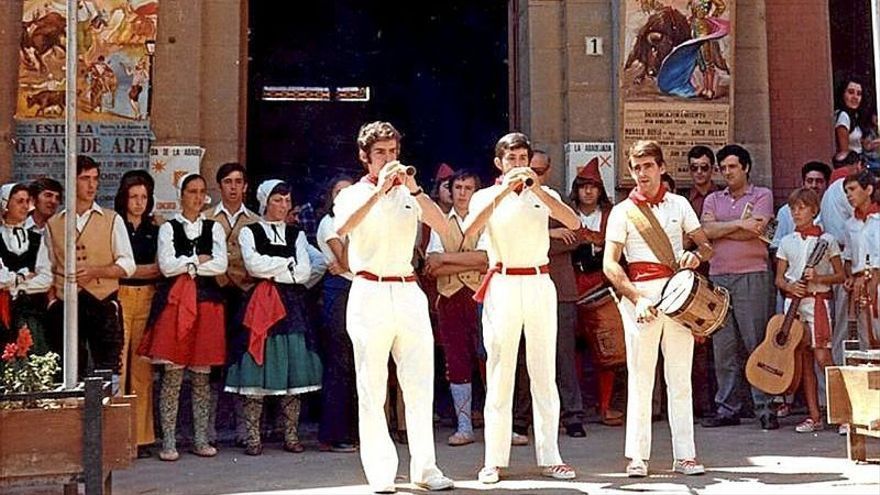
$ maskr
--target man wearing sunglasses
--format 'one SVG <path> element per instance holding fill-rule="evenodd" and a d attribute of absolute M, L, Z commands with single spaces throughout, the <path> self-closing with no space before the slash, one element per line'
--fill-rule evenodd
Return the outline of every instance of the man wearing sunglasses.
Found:
<path fill-rule="evenodd" d="M 687 155 L 690 176 L 693 182 L 693 186 L 688 194 L 688 198 L 698 217 L 702 215 L 703 204 L 707 196 L 718 189 L 717 185 L 712 180 L 715 169 L 715 156 L 711 149 L 702 145 L 698 145 L 691 148 Z"/>

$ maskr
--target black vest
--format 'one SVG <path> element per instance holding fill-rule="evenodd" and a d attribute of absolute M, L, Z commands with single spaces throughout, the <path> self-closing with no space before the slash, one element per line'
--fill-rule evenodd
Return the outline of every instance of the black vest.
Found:
<path fill-rule="evenodd" d="M 182 223 L 175 219 L 169 220 L 173 232 L 173 243 L 175 250 L 175 255 L 178 257 L 197 255 L 212 255 L 213 241 L 213 237 L 212 232 L 214 221 L 212 220 L 203 219 L 202 231 L 198 237 L 194 239 L 188 239 Z"/>
<path fill-rule="evenodd" d="M 254 237 L 256 251 L 262 255 L 288 258 L 293 257 L 296 261 L 296 248 L 295 243 L 300 231 L 296 226 L 286 225 L 284 234 L 286 245 L 277 245 L 271 243 L 264 229 L 260 223 L 252 223 L 245 227 L 250 229 Z"/>
<path fill-rule="evenodd" d="M 41 240 L 41 235 L 32 231 L 24 230 L 27 234 L 29 245 L 27 250 L 20 254 L 14 254 L 8 249 L 4 241 L 0 237 L 0 256 L 4 265 L 11 271 L 16 272 L 25 267 L 32 272 L 34 271 L 38 251 Z"/>

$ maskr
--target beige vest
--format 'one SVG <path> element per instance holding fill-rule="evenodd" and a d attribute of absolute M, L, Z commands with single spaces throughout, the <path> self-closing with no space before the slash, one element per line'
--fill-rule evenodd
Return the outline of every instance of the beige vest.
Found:
<path fill-rule="evenodd" d="M 102 214 L 92 211 L 84 228 L 77 236 L 76 242 L 77 264 L 96 266 L 104 266 L 113 264 L 115 260 L 113 253 L 112 239 L 113 225 L 117 214 L 111 210 L 101 208 Z M 62 298 L 64 293 L 65 237 L 65 211 L 51 217 L 47 223 L 52 243 L 52 265 L 54 286 L 58 297 Z M 78 284 L 80 288 L 88 292 L 99 300 L 103 300 L 119 289 L 118 278 L 96 278 L 84 284 Z"/>
<path fill-rule="evenodd" d="M 238 216 L 234 225 L 230 225 L 228 216 L 222 211 L 217 212 L 211 211 L 206 214 L 207 218 L 218 222 L 223 228 L 226 234 L 228 266 L 226 274 L 217 276 L 216 280 L 220 286 L 225 287 L 231 283 L 240 289 L 246 291 L 253 287 L 255 282 L 253 278 L 249 276 L 245 268 L 238 239 L 241 229 L 247 225 L 258 222 L 260 218 L 253 212 L 246 209 L 247 214 L 242 214 Z"/>
<path fill-rule="evenodd" d="M 450 297 L 464 286 L 468 286 L 471 290 L 476 291 L 480 285 L 481 281 L 483 275 L 477 269 L 456 274 L 438 277 L 437 282 L 438 293 L 445 297 Z M 465 238 L 458 221 L 453 214 L 448 219 L 449 227 L 446 234 L 440 236 L 444 251 L 448 253 L 459 252 L 470 252 L 475 250 L 479 235 L 471 236 Z"/>

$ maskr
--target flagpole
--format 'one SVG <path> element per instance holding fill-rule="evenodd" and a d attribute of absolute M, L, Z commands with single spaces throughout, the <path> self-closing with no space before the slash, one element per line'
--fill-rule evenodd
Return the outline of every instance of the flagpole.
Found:
<path fill-rule="evenodd" d="M 67 0 L 66 72 L 65 147 L 65 221 L 64 312 L 64 354 L 63 359 L 64 389 L 74 389 L 78 383 L 78 310 L 77 287 L 75 277 L 76 267 L 76 178 L 77 138 L 76 120 L 77 116 L 77 20 L 77 0 Z"/>

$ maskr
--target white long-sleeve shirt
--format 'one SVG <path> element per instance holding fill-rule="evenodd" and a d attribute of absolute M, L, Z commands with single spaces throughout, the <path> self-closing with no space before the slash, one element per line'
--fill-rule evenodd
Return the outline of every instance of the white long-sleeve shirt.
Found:
<path fill-rule="evenodd" d="M 173 229 L 170 221 L 162 224 L 159 231 L 158 248 L 157 257 L 160 270 L 165 277 L 173 277 L 187 272 L 187 267 L 191 264 L 196 265 L 196 275 L 203 276 L 215 276 L 225 273 L 228 265 L 226 238 L 223 227 L 215 221 L 212 228 L 212 258 L 204 263 L 199 263 L 198 256 L 194 253 L 182 256 L 177 256 L 175 250 Z M 205 217 L 201 213 L 195 222 L 191 222 L 179 213 L 172 219 L 182 223 L 187 239 L 192 240 L 198 238 L 201 234 Z"/>
<path fill-rule="evenodd" d="M 305 284 L 309 281 L 311 273 L 311 264 L 308 249 L 308 243 L 304 233 L 300 231 L 295 241 L 296 257 L 283 257 L 260 254 L 256 249 L 254 234 L 250 227 L 244 227 L 239 234 L 239 242 L 245 267 L 250 275 L 256 278 L 269 279 L 279 283 L 288 284 Z M 275 222 L 269 222 L 262 220 L 255 224 L 258 228 L 262 228 L 268 239 L 270 244 L 278 246 L 286 246 L 285 231 L 286 225 L 283 221 Z M 293 271 L 288 267 L 293 263 Z"/>
<path fill-rule="evenodd" d="M 124 272 L 124 278 L 131 277 L 137 269 L 128 235 L 122 216 L 116 215 L 113 223 L 112 230 L 111 247 L 114 263 L 122 268 Z M 101 215 L 106 214 L 104 210 L 97 205 L 97 203 L 92 203 L 91 207 L 83 213 L 76 216 L 76 227 L 78 234 L 82 232 L 92 214 L 97 214 Z M 46 228 L 43 235 L 44 244 L 48 251 L 49 259 L 56 259 L 53 255 L 53 245 L 50 230 Z M 60 214 L 67 214 L 65 210 Z"/>
<path fill-rule="evenodd" d="M 12 271 L 0 261 L 0 288 L 9 290 L 13 295 L 23 292 L 29 294 L 46 292 L 51 285 L 53 278 L 47 250 L 45 245 L 40 241 L 33 271 L 27 268 L 23 268 L 16 272 Z M 8 251 L 17 256 L 30 250 L 30 239 L 24 225 L 13 225 L 3 224 L 0 228 L 0 236 Z M 26 277 L 32 273 L 34 277 L 21 279 L 19 275 Z"/>

